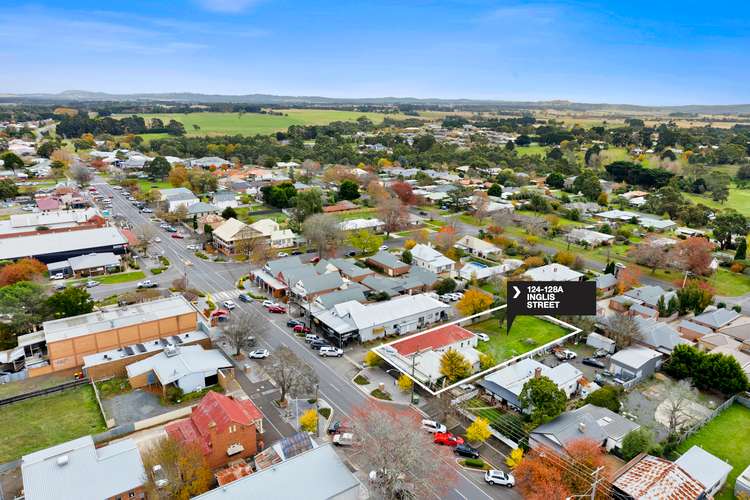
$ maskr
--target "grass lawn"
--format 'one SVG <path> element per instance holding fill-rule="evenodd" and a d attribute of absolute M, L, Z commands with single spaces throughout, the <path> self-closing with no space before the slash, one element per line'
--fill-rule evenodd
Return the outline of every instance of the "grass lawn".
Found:
<path fill-rule="evenodd" d="M 519 316 L 515 320 L 508 335 L 505 330 L 505 324 L 501 327 L 497 319 L 493 318 L 484 321 L 467 327 L 470 331 L 486 333 L 491 337 L 489 342 L 478 341 L 477 349 L 483 352 L 491 354 L 498 363 L 502 362 L 534 349 L 563 336 L 570 332 L 560 326 L 533 316 Z M 532 339 L 533 343 L 526 341 Z"/>
<path fill-rule="evenodd" d="M 544 146 L 532 144 L 528 146 L 516 146 L 515 150 L 519 156 L 541 155 L 543 158 L 546 154 L 548 147 Z"/>
<path fill-rule="evenodd" d="M 4 384 L 0 384 L 0 399 L 27 393 L 56 386 L 73 380 L 72 370 L 71 371 L 58 372 L 25 379 Z"/>
<path fill-rule="evenodd" d="M 0 442 L 0 464 L 17 459 L 26 454 L 90 434 L 96 434 L 106 429 L 92 389 L 89 385 L 46 396 L 39 397 L 0 407 L 0 420 L 3 424 L 3 438 Z"/>
<path fill-rule="evenodd" d="M 286 116 L 254 113 L 243 113 L 245 114 L 222 112 L 175 113 L 140 114 L 147 122 L 153 118 L 161 118 L 165 123 L 173 119 L 182 123 L 188 136 L 225 135 L 245 135 L 268 134 L 285 130 L 292 125 L 323 125 L 336 121 L 354 121 L 361 116 L 365 116 L 375 123 L 381 123 L 386 116 L 401 119 L 406 115 L 332 110 L 306 109 L 280 110 Z M 165 134 L 142 134 L 142 137 L 150 139 L 167 136 Z"/>
<path fill-rule="evenodd" d="M 340 221 L 343 221 L 355 219 L 371 219 L 377 217 L 377 208 L 362 208 L 349 211 L 337 213 L 333 214 L 336 219 Z"/>
<path fill-rule="evenodd" d="M 696 203 L 701 203 L 713 209 L 719 209 L 732 208 L 746 216 L 750 216 L 750 189 L 741 189 L 734 186 L 730 187 L 728 200 L 723 204 L 714 201 L 708 196 L 687 193 L 683 194 L 689 199 Z"/>
<path fill-rule="evenodd" d="M 733 466 L 724 487 L 715 498 L 722 500 L 730 500 L 734 498 L 733 490 L 736 477 L 750 464 L 750 444 L 746 438 L 747 431 L 750 427 L 750 409 L 735 403 L 697 432 L 683 442 L 676 450 L 680 453 L 684 453 L 694 445 L 697 445 Z"/>
<path fill-rule="evenodd" d="M 91 279 L 102 284 L 114 284 L 125 283 L 144 279 L 146 276 L 143 271 L 133 271 L 131 272 L 121 273 L 103 276 L 93 277 Z M 85 282 L 89 280 L 87 277 L 86 279 L 80 280 L 77 282 Z"/>
<path fill-rule="evenodd" d="M 145 193 L 151 190 L 155 185 L 157 189 L 169 189 L 174 187 L 169 182 L 163 181 L 153 181 L 145 179 L 139 179 L 138 182 L 139 192 Z"/>

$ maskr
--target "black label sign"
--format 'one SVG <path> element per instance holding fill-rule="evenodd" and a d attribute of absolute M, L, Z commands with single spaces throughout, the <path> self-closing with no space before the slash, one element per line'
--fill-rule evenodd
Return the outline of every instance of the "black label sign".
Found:
<path fill-rule="evenodd" d="M 515 317 L 519 315 L 596 315 L 596 285 L 595 281 L 574 282 L 552 281 L 508 281 L 507 286 L 507 331 L 509 332 Z"/>

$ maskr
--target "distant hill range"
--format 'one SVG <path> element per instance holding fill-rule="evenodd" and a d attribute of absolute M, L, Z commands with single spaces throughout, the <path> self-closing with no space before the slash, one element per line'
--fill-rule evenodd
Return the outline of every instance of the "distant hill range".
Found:
<path fill-rule="evenodd" d="M 396 97 L 362 98 L 337 98 L 314 96 L 285 96 L 262 94 L 229 95 L 206 94 L 183 92 L 119 94 L 78 90 L 68 90 L 55 94 L 0 94 L 0 103 L 37 102 L 60 103 L 95 102 L 171 102 L 187 104 L 232 103 L 282 106 L 287 105 L 339 106 L 348 105 L 407 105 L 474 108 L 485 107 L 508 109 L 544 109 L 582 111 L 600 111 L 646 113 L 725 114 L 750 114 L 750 104 L 716 105 L 646 106 L 625 104 L 581 103 L 562 100 L 540 101 L 517 101 Z"/>

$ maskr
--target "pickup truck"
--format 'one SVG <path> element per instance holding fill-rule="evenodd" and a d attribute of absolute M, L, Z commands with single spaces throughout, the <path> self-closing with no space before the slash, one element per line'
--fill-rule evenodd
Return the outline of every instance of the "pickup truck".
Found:
<path fill-rule="evenodd" d="M 154 288 L 158 287 L 158 284 L 149 280 L 145 280 L 138 283 L 137 286 L 138 289 L 150 288 Z"/>
<path fill-rule="evenodd" d="M 341 446 L 352 446 L 354 439 L 353 433 L 349 432 L 342 433 L 338 433 L 334 435 L 332 441 L 334 445 Z"/>

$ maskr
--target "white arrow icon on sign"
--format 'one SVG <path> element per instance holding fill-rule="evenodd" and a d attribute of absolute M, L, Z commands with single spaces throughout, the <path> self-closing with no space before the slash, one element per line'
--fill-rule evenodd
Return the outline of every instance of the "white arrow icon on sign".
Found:
<path fill-rule="evenodd" d="M 513 287 L 515 291 L 515 295 L 513 297 L 515 300 L 520 294 L 520 290 L 517 286 L 513 286 Z"/>

